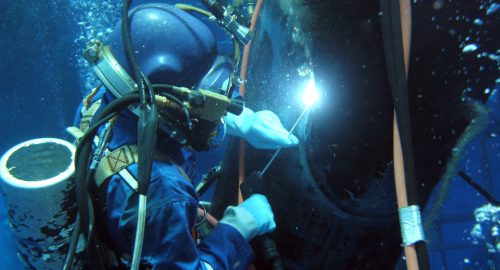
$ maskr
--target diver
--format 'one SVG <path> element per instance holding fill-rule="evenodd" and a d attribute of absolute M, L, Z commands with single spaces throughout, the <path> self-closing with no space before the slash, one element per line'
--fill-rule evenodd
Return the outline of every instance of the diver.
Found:
<path fill-rule="evenodd" d="M 244 107 L 239 115 L 228 112 L 214 120 L 213 111 L 220 109 L 221 104 L 232 105 L 207 92 L 186 90 L 200 85 L 212 66 L 217 55 L 215 38 L 207 26 L 200 20 L 188 13 L 173 6 L 165 4 L 146 4 L 135 7 L 129 14 L 130 24 L 130 37 L 135 55 L 143 76 L 149 79 L 155 90 L 156 102 L 167 104 L 159 110 L 160 117 L 157 131 L 149 184 L 141 261 L 141 267 L 156 269 L 245 269 L 252 263 L 253 253 L 248 241 L 256 236 L 274 231 L 275 225 L 272 209 L 265 196 L 258 194 L 253 195 L 237 206 L 228 207 L 219 223 L 201 241 L 192 237 L 195 225 L 204 218 L 203 211 L 191 179 L 194 172 L 196 150 L 203 150 L 220 146 L 225 134 L 237 136 L 244 139 L 256 148 L 275 149 L 282 147 L 292 147 L 298 144 L 298 139 L 284 129 L 278 117 L 270 111 L 254 111 Z M 99 246 L 105 246 L 114 252 L 104 255 L 106 268 L 129 268 L 132 260 L 137 224 L 136 220 L 138 204 L 137 186 L 138 170 L 138 107 L 136 103 L 107 119 L 106 125 L 100 126 L 92 146 L 94 158 L 101 159 L 97 166 L 88 170 L 94 171 L 92 200 L 95 214 L 95 225 L 100 242 Z M 96 43 L 92 50 L 87 50 L 86 57 L 97 63 L 93 66 L 104 87 L 97 87 L 84 101 L 77 115 L 76 126 L 85 133 L 94 121 L 93 117 L 103 111 L 114 101 L 137 91 L 129 75 L 133 69 L 124 49 L 122 25 L 118 24 L 108 40 L 109 48 Z M 201 117 L 193 120 L 196 113 Z"/>

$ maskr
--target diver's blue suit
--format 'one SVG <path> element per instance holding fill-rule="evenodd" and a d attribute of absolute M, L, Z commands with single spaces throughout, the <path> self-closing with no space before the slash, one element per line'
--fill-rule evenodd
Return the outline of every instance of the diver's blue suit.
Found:
<path fill-rule="evenodd" d="M 261 194 L 254 194 L 239 205 L 226 208 L 224 215 L 216 228 L 197 245 L 191 237 L 191 231 L 197 219 L 198 198 L 193 185 L 188 178 L 194 174 L 194 153 L 187 151 L 177 141 L 164 139 L 159 135 L 155 151 L 170 157 L 171 161 L 163 157 L 153 162 L 152 172 L 148 194 L 146 223 L 142 258 L 156 269 L 245 269 L 251 262 L 253 254 L 247 241 L 257 236 L 273 231 L 276 226 L 272 209 L 266 197 Z M 232 65 L 221 65 L 214 61 L 217 55 L 215 38 L 203 22 L 176 7 L 162 3 L 152 3 L 139 6 L 129 12 L 130 36 L 138 66 L 153 84 L 167 84 L 187 87 L 202 86 L 208 89 L 220 89 L 232 72 Z M 131 255 L 134 242 L 136 227 L 137 194 L 122 177 L 123 172 L 110 176 L 109 181 L 101 187 L 98 198 L 100 202 L 105 199 L 103 213 L 98 212 L 98 227 L 105 229 L 112 245 L 123 255 Z M 216 145 L 222 138 L 224 132 L 244 139 L 253 146 L 260 149 L 273 149 L 296 146 L 299 140 L 283 127 L 277 115 L 270 111 L 255 112 L 245 107 L 239 115 L 228 113 L 223 118 L 225 126 L 219 125 L 218 138 L 211 138 L 210 143 Z M 125 110 L 116 121 L 108 148 L 113 151 L 123 146 L 137 144 L 137 119 L 129 110 Z M 129 75 L 133 72 L 124 48 L 121 23 L 118 23 L 109 40 L 110 55 Z M 122 72 L 112 68 L 102 68 L 90 61 L 102 82 L 122 94 L 130 91 L 114 79 L 118 76 L 123 79 Z M 101 109 L 115 97 L 103 88 L 93 100 L 102 99 Z M 137 176 L 137 163 L 126 168 L 132 175 Z M 84 126 L 94 109 L 87 111 Z M 120 168 L 105 162 L 109 161 L 109 156 L 100 163 Z M 220 68 L 231 70 L 219 73 Z M 119 155 L 111 157 L 119 160 Z"/>
<path fill-rule="evenodd" d="M 196 244 L 191 237 L 191 230 L 196 223 L 197 211 L 199 200 L 192 183 L 175 164 L 169 162 L 154 160 L 153 165 L 148 196 L 146 225 L 142 257 L 156 269 L 209 269 L 203 262 L 207 263 L 215 269 L 246 269 L 253 259 L 253 252 L 246 239 L 232 226 L 220 223 L 200 244 Z M 105 212 L 106 226 L 115 246 L 124 254 L 132 254 L 136 226 L 137 194 L 122 178 L 118 173 L 110 178 L 106 194 L 106 208 Z M 124 145 L 137 145 L 137 120 L 128 115 L 121 115 L 117 119 L 108 148 L 112 151 Z M 193 173 L 194 153 L 190 152 L 173 142 L 167 142 L 158 138 L 157 149 L 170 156 L 190 177 Z M 109 94 L 103 95 L 105 91 L 101 90 L 94 100 L 102 97 L 103 107 L 109 102 Z M 126 169 L 137 178 L 137 164 L 132 164 Z M 78 112 L 76 122 L 79 123 L 80 114 Z"/>

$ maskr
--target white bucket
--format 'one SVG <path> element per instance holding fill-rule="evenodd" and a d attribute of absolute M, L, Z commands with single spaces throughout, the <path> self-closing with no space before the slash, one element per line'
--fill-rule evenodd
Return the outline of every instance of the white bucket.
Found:
<path fill-rule="evenodd" d="M 4 197 L 10 224 L 17 242 L 18 254 L 25 267 L 33 269 L 61 269 L 68 249 L 72 231 L 77 212 L 73 177 L 75 169 L 74 165 L 75 149 L 74 145 L 66 141 L 53 138 L 42 138 L 24 142 L 13 147 L 3 155 L 0 161 L 0 170 L 1 186 Z M 74 265 L 78 264 L 77 258 Z"/>

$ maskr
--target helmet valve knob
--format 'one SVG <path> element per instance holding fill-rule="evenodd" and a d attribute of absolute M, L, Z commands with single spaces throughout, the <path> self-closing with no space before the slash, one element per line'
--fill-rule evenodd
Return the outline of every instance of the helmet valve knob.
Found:
<path fill-rule="evenodd" d="M 89 62 L 96 62 L 99 58 L 101 54 L 101 52 L 102 42 L 96 39 L 93 39 L 87 43 L 87 47 L 83 54 L 84 58 Z"/>
<path fill-rule="evenodd" d="M 194 107 L 202 107 L 206 100 L 206 96 L 200 93 L 196 93 L 192 95 L 190 99 L 190 104 Z"/>

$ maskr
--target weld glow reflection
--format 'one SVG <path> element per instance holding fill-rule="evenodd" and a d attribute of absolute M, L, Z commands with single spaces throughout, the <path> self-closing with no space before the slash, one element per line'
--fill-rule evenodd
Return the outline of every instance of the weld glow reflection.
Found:
<path fill-rule="evenodd" d="M 304 102 L 307 108 L 311 107 L 314 103 L 318 100 L 319 96 L 315 83 L 315 82 L 312 78 L 308 83 L 304 90 L 302 97 L 302 99 Z"/>
<path fill-rule="evenodd" d="M 303 117 L 312 105 L 319 99 L 319 95 L 315 85 L 315 81 L 312 79 L 310 79 L 307 85 L 304 90 L 302 97 L 303 100 L 306 106 L 298 118 L 293 125 L 288 134 L 289 137 L 293 132 Z M 261 176 L 265 174 L 265 173 L 273 162 L 280 152 L 282 148 L 278 148 L 275 152 L 274 154 L 264 168 L 260 173 Z"/>

